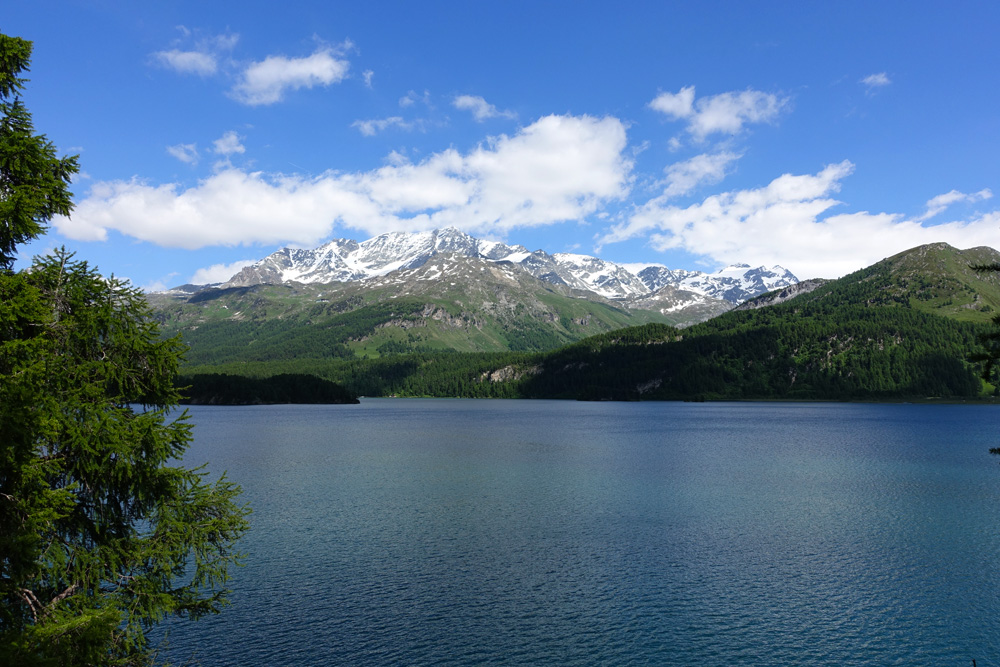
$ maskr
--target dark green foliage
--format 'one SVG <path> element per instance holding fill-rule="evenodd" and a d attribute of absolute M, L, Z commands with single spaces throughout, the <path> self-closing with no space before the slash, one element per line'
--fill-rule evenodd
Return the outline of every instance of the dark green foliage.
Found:
<path fill-rule="evenodd" d="M 968 255 L 990 257 L 990 249 L 958 251 L 939 244 L 917 248 L 787 301 L 761 309 L 733 311 L 681 331 L 663 324 L 649 324 L 600 334 L 548 353 L 406 353 L 375 359 L 342 357 L 253 360 L 253 355 L 234 354 L 224 365 L 199 366 L 200 371 L 217 370 L 245 374 L 270 375 L 282 372 L 311 372 L 343 384 L 360 395 L 570 398 L 593 400 L 673 399 L 678 400 L 731 399 L 883 400 L 978 397 L 983 390 L 976 367 L 967 362 L 985 325 L 968 317 L 983 311 L 983 302 L 993 298 L 993 284 L 975 278 L 960 260 Z M 965 299 L 966 307 L 953 317 L 942 317 L 941 303 Z M 378 350 L 385 355 L 404 349 L 402 345 L 388 344 Z M 929 302 L 914 297 L 936 289 Z"/>
<path fill-rule="evenodd" d="M 389 303 L 372 304 L 347 313 L 337 314 L 310 322 L 290 322 L 280 319 L 253 321 L 229 321 L 211 322 L 183 332 L 185 342 L 192 347 L 187 357 L 192 365 L 205 363 L 222 364 L 233 361 L 262 362 L 303 358 L 320 359 L 354 356 L 352 351 L 344 344 L 368 335 L 387 321 L 415 321 L 423 308 L 423 304 L 408 300 Z"/>
<path fill-rule="evenodd" d="M 29 41 L 0 34 L 0 194 L 0 268 L 9 268 L 14 260 L 16 246 L 36 237 L 44 231 L 47 222 L 56 214 L 68 215 L 71 208 L 71 194 L 67 187 L 73 174 L 78 171 L 77 156 L 57 158 L 54 145 L 42 135 L 35 135 L 30 114 L 19 97 L 26 80 L 20 76 L 28 67 L 32 46 Z"/>
<path fill-rule="evenodd" d="M 181 457 L 191 437 L 184 415 L 171 416 L 170 409 L 179 399 L 173 384 L 181 350 L 179 338 L 161 339 L 140 292 L 114 279 L 107 280 L 63 251 L 36 262 L 30 273 L 0 275 L 3 308 L 0 314 L 0 533 L 0 664 L 33 665 L 140 664 L 149 656 L 144 631 L 170 613 L 195 618 L 218 610 L 225 600 L 226 571 L 235 558 L 230 547 L 246 527 L 245 509 L 235 504 L 239 489 L 224 479 L 208 484 L 203 471 L 169 465 Z"/>
<path fill-rule="evenodd" d="M 1000 314 L 992 316 L 991 320 L 993 328 L 980 334 L 980 339 L 983 349 L 972 355 L 972 360 L 983 362 L 983 379 L 994 384 L 995 391 L 1000 392 L 1000 378 L 996 377 L 1000 368 Z M 1000 276 L 1000 263 L 989 263 L 991 264 L 973 265 L 973 270 L 982 273 L 987 273 Z M 992 453 L 1000 454 L 1000 448 Z M 984 312 L 993 312 L 989 310 Z"/>
<path fill-rule="evenodd" d="M 176 382 L 184 397 L 181 402 L 187 404 L 236 405 L 281 404 L 339 404 L 359 402 L 356 396 L 340 385 L 308 374 L 282 374 L 265 378 L 250 378 L 243 376 L 224 374 L 200 374 L 192 376 L 180 376 Z"/>
<path fill-rule="evenodd" d="M 70 212 L 68 179 L 77 168 L 75 158 L 59 159 L 45 137 L 33 136 L 29 114 L 13 95 L 21 90 L 31 43 L 0 35 L 0 665 L 136 665 L 152 661 L 145 631 L 169 614 L 193 618 L 217 611 L 224 603 L 228 568 L 236 559 L 232 544 L 247 527 L 246 508 L 237 504 L 238 488 L 223 478 L 210 484 L 203 470 L 176 466 L 191 437 L 185 417 L 171 412 L 179 397 L 173 385 L 182 350 L 179 338 L 163 339 L 140 292 L 115 279 L 106 279 L 64 250 L 36 262 L 29 272 L 14 273 L 9 269 L 18 243 L 38 236 L 51 216 Z"/>
<path fill-rule="evenodd" d="M 432 353 L 417 353 L 372 359 L 287 360 L 256 363 L 232 363 L 219 365 L 186 367 L 186 375 L 202 373 L 229 373 L 263 378 L 283 373 L 312 373 L 342 385 L 354 394 L 361 396 L 448 396 L 478 398 L 519 398 L 517 382 L 511 380 L 533 372 L 542 356 L 536 353 L 471 353 L 436 352 Z"/>
<path fill-rule="evenodd" d="M 595 336 L 550 353 L 407 354 L 377 359 L 331 359 L 320 362 L 301 360 L 202 366 L 199 370 L 267 375 L 283 372 L 312 372 L 342 384 L 359 395 L 562 398 L 596 400 L 665 399 L 671 400 L 736 399 L 890 400 L 935 397 L 976 397 L 981 391 L 976 369 L 964 360 L 974 351 L 980 326 L 917 312 L 907 307 L 836 305 L 821 298 L 810 304 L 796 301 L 760 310 L 733 312 L 683 331 L 661 324 L 642 325 Z"/>
<path fill-rule="evenodd" d="M 903 296 L 881 288 L 870 270 L 835 282 L 786 303 L 757 310 L 731 312 L 680 332 L 658 331 L 652 324 L 585 340 L 546 357 L 542 372 L 522 383 L 521 394 L 532 397 L 632 399 L 778 399 L 875 400 L 936 397 L 976 397 L 981 388 L 974 368 L 964 361 L 975 344 L 978 326 L 912 310 Z"/>

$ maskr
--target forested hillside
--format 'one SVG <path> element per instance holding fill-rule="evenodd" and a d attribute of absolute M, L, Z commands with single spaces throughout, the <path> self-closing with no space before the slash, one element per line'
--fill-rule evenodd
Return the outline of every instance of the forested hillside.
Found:
<path fill-rule="evenodd" d="M 192 365 L 336 358 L 377 358 L 407 353 L 539 351 L 550 350 L 594 334 L 651 321 L 672 323 L 678 321 L 655 311 L 625 308 L 600 297 L 538 280 L 523 271 L 477 259 L 450 258 L 448 280 L 427 266 L 360 283 L 264 285 L 149 295 L 165 332 L 180 333 L 190 348 L 187 361 Z"/>
<path fill-rule="evenodd" d="M 203 345 L 190 372 L 214 370 L 258 376 L 308 372 L 333 380 L 361 395 L 569 398 L 601 400 L 800 399 L 873 400 L 977 397 L 993 388 L 983 386 L 978 367 L 968 361 L 979 348 L 978 335 L 986 330 L 992 313 L 1000 306 L 1000 288 L 995 275 L 976 274 L 968 264 L 995 261 L 999 254 L 987 248 L 962 251 L 940 244 L 914 249 L 775 305 L 730 312 L 683 330 L 659 322 L 606 332 L 553 351 L 461 354 L 430 349 L 396 355 L 386 344 L 371 358 L 353 354 L 333 328 L 268 332 L 269 323 L 247 324 L 252 339 L 228 338 L 225 353 Z M 398 321 L 419 317 L 423 304 L 398 301 L 390 314 Z M 366 320 L 345 317 L 341 330 L 359 333 Z M 285 353 L 269 356 L 259 351 L 281 349 Z"/>
<path fill-rule="evenodd" d="M 999 253 L 984 247 L 961 252 L 942 243 L 916 248 L 781 303 L 762 308 L 730 312 L 683 331 L 683 336 L 651 327 L 637 329 L 648 333 L 646 340 L 620 340 L 607 345 L 607 335 L 571 346 L 546 358 L 543 370 L 521 386 L 522 395 L 552 397 L 692 399 L 731 398 L 874 399 L 978 396 L 983 390 L 977 367 L 967 361 L 979 347 L 978 337 L 1000 302 L 1000 286 L 995 275 L 975 273 L 969 265 L 994 261 Z"/>
<path fill-rule="evenodd" d="M 250 378 L 238 375 L 220 374 L 199 374 L 192 376 L 181 376 L 175 381 L 181 388 L 181 404 L 234 405 L 298 404 L 355 404 L 359 402 L 356 396 L 340 385 L 309 374 L 281 374 L 263 378 Z"/>

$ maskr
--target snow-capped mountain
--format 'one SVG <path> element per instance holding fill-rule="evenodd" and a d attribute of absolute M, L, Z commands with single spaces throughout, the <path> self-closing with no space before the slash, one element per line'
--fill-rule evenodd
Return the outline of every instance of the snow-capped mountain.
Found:
<path fill-rule="evenodd" d="M 359 243 L 353 240 L 337 239 L 311 250 L 283 248 L 260 261 L 244 268 L 225 283 L 222 287 L 238 287 L 259 284 L 277 284 L 289 282 L 312 283 L 326 283 L 355 281 L 384 275 L 396 270 L 421 266 L 433 255 L 453 253 L 469 257 L 499 260 L 514 256 L 526 256 L 531 254 L 521 246 L 510 246 L 500 243 L 480 240 L 453 229 L 414 233 L 396 232 L 383 234 Z"/>
<path fill-rule="evenodd" d="M 433 257 L 450 254 L 510 264 L 543 281 L 593 293 L 623 303 L 659 303 L 668 310 L 679 307 L 677 298 L 695 303 L 706 297 L 737 304 L 762 293 L 797 283 L 799 279 L 780 266 L 753 268 L 745 264 L 733 265 L 711 274 L 696 271 L 674 270 L 658 265 L 625 266 L 586 255 L 562 253 L 550 254 L 541 250 L 532 252 L 521 246 L 477 239 L 458 230 L 452 228 L 418 233 L 392 232 L 360 242 L 338 238 L 312 250 L 285 248 L 241 270 L 221 287 L 240 287 L 258 284 L 351 282 L 383 276 L 395 271 L 420 267 Z"/>
<path fill-rule="evenodd" d="M 739 303 L 763 293 L 798 283 L 800 281 L 791 272 L 779 266 L 753 268 L 746 264 L 734 264 L 711 274 L 691 275 L 681 280 L 679 287 L 701 292 L 734 303 Z"/>

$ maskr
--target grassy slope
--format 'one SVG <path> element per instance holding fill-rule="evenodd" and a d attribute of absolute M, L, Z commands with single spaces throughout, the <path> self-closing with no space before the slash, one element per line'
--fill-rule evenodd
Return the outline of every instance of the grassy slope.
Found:
<path fill-rule="evenodd" d="M 878 398 L 976 395 L 983 387 L 967 358 L 978 348 L 977 334 L 998 307 L 1000 291 L 996 275 L 974 273 L 968 265 L 995 261 L 1000 254 L 990 249 L 957 250 L 941 243 L 910 250 L 787 302 L 763 309 L 728 313 L 684 331 L 682 335 L 650 327 L 636 330 L 630 341 L 622 333 L 588 339 L 547 356 L 541 373 L 522 382 L 520 392 L 527 396 L 603 398 Z"/>
<path fill-rule="evenodd" d="M 191 348 L 187 358 L 189 364 L 202 366 L 242 362 L 360 357 L 372 358 L 409 352 L 451 351 L 468 352 L 553 349 L 593 334 L 651 321 L 666 322 L 671 319 L 653 311 L 627 311 L 611 303 L 585 299 L 570 290 L 538 281 L 520 272 L 469 260 L 457 263 L 448 282 L 415 272 L 405 285 L 375 282 L 326 285 L 270 285 L 207 291 L 186 299 L 154 294 L 152 300 L 167 334 L 180 333 Z"/>

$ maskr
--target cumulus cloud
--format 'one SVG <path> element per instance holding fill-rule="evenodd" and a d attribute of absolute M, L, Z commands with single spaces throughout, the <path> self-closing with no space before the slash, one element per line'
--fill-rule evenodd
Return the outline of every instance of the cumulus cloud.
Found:
<path fill-rule="evenodd" d="M 869 94 L 877 89 L 890 85 L 891 81 L 886 72 L 881 72 L 866 76 L 858 82 L 862 84 L 866 87 Z"/>
<path fill-rule="evenodd" d="M 238 34 L 224 34 L 219 36 L 204 37 L 197 39 L 193 48 L 184 49 L 176 48 L 157 52 L 153 54 L 154 59 L 162 65 L 183 74 L 197 74 L 203 76 L 208 76 L 216 73 L 219 68 L 219 62 L 222 57 L 235 46 L 239 38 Z M 191 35 L 191 31 L 181 25 L 179 29 L 186 38 Z"/>
<path fill-rule="evenodd" d="M 482 96 L 461 95 L 454 98 L 453 105 L 456 109 L 471 111 L 476 121 L 481 122 L 491 118 L 499 118 L 515 119 L 517 114 L 512 111 L 504 110 L 499 110 L 493 105 L 488 103 Z"/>
<path fill-rule="evenodd" d="M 927 202 L 927 211 L 921 216 L 916 219 L 920 221 L 924 221 L 936 216 L 941 213 L 953 204 L 960 202 L 965 202 L 972 203 L 989 199 L 992 197 L 992 192 L 987 188 L 975 193 L 967 194 L 955 190 L 936 196 Z"/>
<path fill-rule="evenodd" d="M 195 285 L 202 285 L 220 283 L 226 281 L 237 273 L 243 268 L 252 264 L 256 263 L 257 260 L 242 260 L 227 264 L 217 264 L 207 267 L 198 269 L 188 282 Z"/>
<path fill-rule="evenodd" d="M 316 50 L 312 55 L 301 58 L 290 58 L 283 56 L 269 56 L 265 60 L 250 64 L 242 73 L 239 80 L 231 91 L 232 98 L 251 107 L 281 102 L 288 91 L 329 85 L 341 82 L 347 75 L 349 68 L 349 61 L 341 58 L 334 49 L 327 47 Z"/>
<path fill-rule="evenodd" d="M 830 214 L 830 210 L 842 203 L 833 197 L 839 190 L 841 181 L 853 172 L 854 165 L 846 161 L 826 167 L 815 175 L 782 175 L 762 188 L 727 192 L 711 196 L 684 208 L 671 205 L 661 196 L 636 209 L 625 221 L 613 227 L 597 241 L 602 245 L 634 238 L 644 238 L 656 250 L 682 249 L 724 264 L 739 262 L 768 265 L 781 264 L 801 278 L 841 276 L 911 247 L 941 241 L 960 247 L 995 244 L 1000 224 L 1000 213 L 991 213 L 972 220 L 927 226 L 898 214 L 861 212 Z"/>
<path fill-rule="evenodd" d="M 115 232 L 167 247 L 196 248 L 212 245 L 295 243 L 312 245 L 329 235 L 336 224 L 373 234 L 396 230 L 421 230 L 452 226 L 474 232 L 487 233 L 582 219 L 610 200 L 621 199 L 627 192 L 633 162 L 625 156 L 626 132 L 619 119 L 581 116 L 547 116 L 513 134 L 494 137 L 465 155 L 451 148 L 415 164 L 395 153 L 384 167 L 366 172 L 328 172 L 316 177 L 249 172 L 231 167 L 219 171 L 189 189 L 173 183 L 157 185 L 138 180 L 97 183 L 76 207 L 72 218 L 59 217 L 52 222 L 61 233 L 76 240 L 100 240 Z"/>
<path fill-rule="evenodd" d="M 694 86 L 689 86 L 681 89 L 678 93 L 662 93 L 649 103 L 650 108 L 665 114 L 674 119 L 683 119 L 688 118 L 694 114 L 694 105 L 695 90 Z"/>
<path fill-rule="evenodd" d="M 167 153 L 182 162 L 193 165 L 197 164 L 199 160 L 199 154 L 195 143 L 189 144 L 180 144 L 166 147 Z"/>
<path fill-rule="evenodd" d="M 776 95 L 750 89 L 738 92 L 728 92 L 696 99 L 694 85 L 682 89 L 677 93 L 662 93 L 649 103 L 649 107 L 675 120 L 687 120 L 687 131 L 699 141 L 717 133 L 734 135 L 740 132 L 745 124 L 771 122 L 775 120 L 788 103 L 788 99 Z"/>
<path fill-rule="evenodd" d="M 221 137 L 213 142 L 213 149 L 216 154 L 227 156 L 235 154 L 241 154 L 245 153 L 245 147 L 241 144 L 242 138 L 234 131 L 228 131 Z"/>

